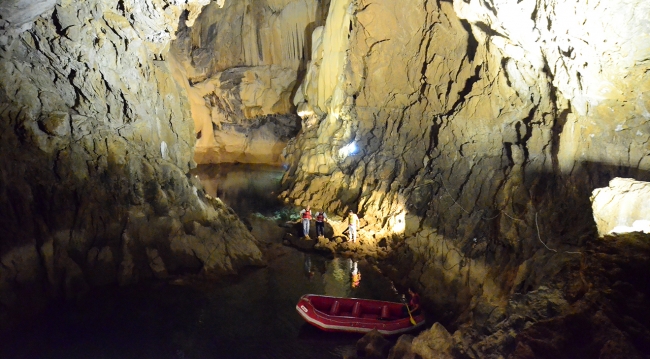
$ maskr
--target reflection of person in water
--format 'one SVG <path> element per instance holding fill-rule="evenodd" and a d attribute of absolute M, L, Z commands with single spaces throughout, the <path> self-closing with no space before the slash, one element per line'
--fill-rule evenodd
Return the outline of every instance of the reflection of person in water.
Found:
<path fill-rule="evenodd" d="M 358 266 L 357 261 L 353 261 L 352 263 L 351 274 L 351 286 L 352 288 L 356 288 L 360 285 L 361 275 L 360 271 L 358 270 Z"/>
<path fill-rule="evenodd" d="M 313 278 L 314 274 L 314 270 L 312 265 L 311 256 L 309 255 L 305 255 L 304 268 L 305 275 L 311 280 Z"/>

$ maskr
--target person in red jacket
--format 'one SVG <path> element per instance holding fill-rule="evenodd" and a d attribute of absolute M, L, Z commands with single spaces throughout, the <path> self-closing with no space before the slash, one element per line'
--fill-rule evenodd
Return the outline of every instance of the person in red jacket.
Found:
<path fill-rule="evenodd" d="M 410 288 L 408 288 L 408 292 L 410 297 L 409 304 L 409 308 L 412 314 L 415 314 L 420 308 L 420 298 L 419 294 L 415 292 Z"/>
<path fill-rule="evenodd" d="M 408 304 L 407 304 L 406 300 L 405 295 L 402 295 L 402 301 L 405 305 L 402 309 L 405 315 L 406 314 L 407 314 L 409 310 L 412 316 L 419 313 L 420 309 L 420 299 L 419 294 L 415 292 L 410 288 L 408 288 L 408 293 L 410 298 Z"/>
<path fill-rule="evenodd" d="M 310 222 L 312 218 L 309 204 L 305 209 L 301 210 L 300 215 L 302 220 L 303 230 L 303 237 L 308 238 L 309 238 Z"/>
<path fill-rule="evenodd" d="M 322 235 L 324 238 L 324 225 L 327 220 L 327 216 L 326 215 L 323 211 L 318 211 L 320 212 L 317 212 L 315 220 L 316 220 L 316 229 L 317 237 L 321 237 Z"/>

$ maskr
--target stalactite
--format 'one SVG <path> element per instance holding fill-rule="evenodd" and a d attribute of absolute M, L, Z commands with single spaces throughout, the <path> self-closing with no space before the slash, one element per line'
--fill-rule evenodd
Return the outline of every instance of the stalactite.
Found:
<path fill-rule="evenodd" d="M 302 59 L 303 55 L 302 57 L 304 46 L 304 31 L 300 31 L 300 29 L 298 26 L 298 24 L 296 24 L 296 32 L 298 36 L 299 41 L 298 46 L 299 50 L 297 54 L 297 59 Z M 306 24 L 305 28 L 307 26 Z"/>
<path fill-rule="evenodd" d="M 286 22 L 283 21 L 283 37 L 282 35 L 283 40 L 282 43 L 285 44 L 288 42 L 289 35 L 289 31 L 288 31 Z M 290 47 L 286 45 L 282 47 L 285 48 L 285 55 L 284 60 L 287 61 L 290 59 Z"/>
<path fill-rule="evenodd" d="M 258 58 L 257 56 L 256 62 L 257 64 L 264 63 L 265 61 L 264 57 L 263 44 L 261 37 L 261 31 L 260 26 L 257 26 L 256 29 L 255 33 L 256 39 L 255 43 L 257 48 L 257 52 Z"/>
<path fill-rule="evenodd" d="M 299 49 L 301 48 L 300 43 L 300 35 L 298 31 L 298 25 L 296 22 L 294 30 L 295 38 L 295 44 L 294 59 L 298 59 L 300 58 L 299 53 Z"/>
<path fill-rule="evenodd" d="M 297 40 L 295 30 L 294 32 L 292 27 L 291 32 L 291 60 L 295 59 L 296 55 L 297 47 Z"/>
<path fill-rule="evenodd" d="M 297 68 L 301 60 L 310 56 L 310 49 L 303 48 L 310 45 L 312 25 L 316 23 L 320 5 L 317 0 L 244 0 L 234 5 L 228 5 L 222 10 L 212 10 L 192 28 L 190 45 L 194 49 L 212 49 L 215 55 L 209 65 L 204 52 L 197 52 L 194 59 L 204 67 L 213 68 L 213 71 L 222 71 L 226 63 L 235 63 L 246 66 L 255 66 L 278 65 L 289 68 Z M 232 48 L 220 48 L 214 45 L 224 37 L 231 38 Z M 209 31 L 209 26 L 216 26 L 216 31 Z M 210 25 L 205 21 L 211 21 Z"/>

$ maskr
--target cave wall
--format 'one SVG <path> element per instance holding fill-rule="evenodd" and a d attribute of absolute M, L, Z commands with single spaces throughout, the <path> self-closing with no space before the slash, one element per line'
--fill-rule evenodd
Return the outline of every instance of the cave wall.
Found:
<path fill-rule="evenodd" d="M 416 283 L 442 314 L 472 309 L 485 315 L 504 303 L 509 294 L 534 288 L 563 269 L 559 256 L 566 256 L 596 234 L 589 202 L 591 191 L 618 175 L 648 180 L 648 85 L 648 5 L 640 1 L 584 3 L 520 1 L 401 1 L 332 1 L 326 25 L 314 31 L 312 58 L 296 98 L 298 108 L 307 114 L 303 131 L 286 149 L 290 169 L 284 179 L 286 200 L 341 214 L 351 207 L 362 215 L 361 236 L 366 243 L 379 243 L 380 239 L 405 236 L 411 252 L 401 262 L 417 264 L 409 274 L 411 283 Z M 342 150 L 354 142 L 359 150 L 351 154 Z"/>
<path fill-rule="evenodd" d="M 115 283 L 126 284 L 153 277 L 161 278 L 182 273 L 222 274 L 235 272 L 243 266 L 262 263 L 261 254 L 249 232 L 233 212 L 218 200 L 204 197 L 197 182 L 186 175 L 193 165 L 194 133 L 187 96 L 173 77 L 171 65 L 165 58 L 183 11 L 189 26 L 207 1 L 80 1 L 35 2 L 17 1 L 3 2 L 0 38 L 0 262 L 0 323 L 7 324 L 11 316 L 23 309 L 29 310 L 51 297 L 77 297 L 91 286 Z"/>
<path fill-rule="evenodd" d="M 310 55 L 312 30 L 325 19 L 328 1 L 304 0 L 254 0 L 250 1 L 230 1 L 223 4 L 212 3 L 206 6 L 192 27 L 180 27 L 177 38 L 172 45 L 172 52 L 178 64 L 178 70 L 186 80 L 186 90 L 190 99 L 191 110 L 197 136 L 195 159 L 198 164 L 227 162 L 260 163 L 279 165 L 283 163 L 282 152 L 288 140 L 296 135 L 301 127 L 292 99 Z"/>
<path fill-rule="evenodd" d="M 221 72 L 232 67 L 276 65 L 297 70 L 305 57 L 309 57 L 311 46 L 310 42 L 313 29 L 323 23 L 329 5 L 329 1 L 295 0 L 252 0 L 225 2 L 223 7 L 216 3 L 208 4 L 197 18 L 196 24 L 180 37 L 174 46 L 183 49 L 182 53 L 191 64 L 190 76 L 194 78 L 204 76 L 208 77 L 217 72 Z"/>
<path fill-rule="evenodd" d="M 362 215 L 362 243 L 372 245 L 405 239 L 407 250 L 398 253 L 407 275 L 443 320 L 498 322 L 513 293 L 525 293 L 572 267 L 583 244 L 596 233 L 589 204 L 590 191 L 617 176 L 648 179 L 648 51 L 648 5 L 640 1 L 584 3 L 510 1 L 313 1 L 265 0 L 236 2 L 137 0 L 80 2 L 11 0 L 0 3 L 0 79 L 0 209 L 0 300 L 3 322 L 23 298 L 39 298 L 40 294 L 76 296 L 92 284 L 120 283 L 190 271 L 225 273 L 262 260 L 248 232 L 218 200 L 205 198 L 185 174 L 192 165 L 193 145 L 204 151 L 199 162 L 239 161 L 289 164 L 283 198 L 340 215 L 350 207 Z"/>

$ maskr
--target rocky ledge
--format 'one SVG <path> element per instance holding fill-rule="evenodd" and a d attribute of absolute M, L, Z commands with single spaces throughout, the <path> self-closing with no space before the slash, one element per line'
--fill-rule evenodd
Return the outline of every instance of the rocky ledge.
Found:
<path fill-rule="evenodd" d="M 646 358 L 650 353 L 650 288 L 645 277 L 650 268 L 650 236 L 642 233 L 630 233 L 623 235 L 606 237 L 589 243 L 579 252 L 546 253 L 531 259 L 530 265 L 535 271 L 548 273 L 548 268 L 554 268 L 555 276 L 547 277 L 538 287 L 523 287 L 500 301 L 491 303 L 475 300 L 465 311 L 454 314 L 442 323 L 436 323 L 416 337 L 402 336 L 388 354 L 376 357 L 395 359 L 402 358 L 503 358 L 518 359 L 551 358 Z M 429 298 L 425 306 L 435 319 L 446 318 L 444 311 Z M 404 265 L 397 257 L 384 269 L 389 273 Z M 507 277 L 513 274 L 505 272 L 500 275 Z M 358 357 L 369 357 L 362 351 Z"/>

